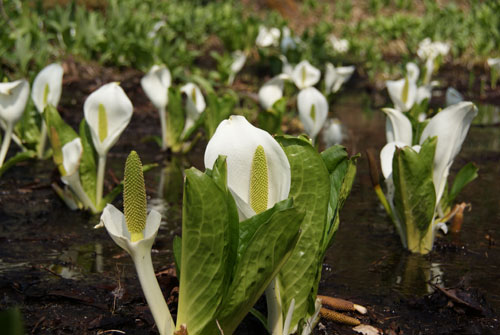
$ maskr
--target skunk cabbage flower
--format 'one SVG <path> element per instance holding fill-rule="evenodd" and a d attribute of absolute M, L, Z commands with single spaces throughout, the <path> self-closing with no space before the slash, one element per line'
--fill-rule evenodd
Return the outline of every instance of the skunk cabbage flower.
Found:
<path fill-rule="evenodd" d="M 500 76 L 500 58 L 489 58 L 487 61 L 488 65 L 491 69 L 491 86 L 493 89 L 496 88 L 496 84 L 499 76 Z"/>
<path fill-rule="evenodd" d="M 272 207 L 276 203 L 287 198 L 290 190 L 291 178 L 290 164 L 284 151 L 275 139 L 267 132 L 253 126 L 242 116 L 233 115 L 228 119 L 221 122 L 207 145 L 204 158 L 205 168 L 212 168 L 219 155 L 225 155 L 227 163 L 227 183 L 235 199 L 241 221 Z"/>
<path fill-rule="evenodd" d="M 302 89 L 313 86 L 320 80 L 321 74 L 320 70 L 311 65 L 306 59 L 297 64 L 293 70 L 292 79 L 297 87 L 300 89 Z"/>
<path fill-rule="evenodd" d="M 259 90 L 258 95 L 259 101 L 261 105 L 265 110 L 270 110 L 274 103 L 283 97 L 284 80 L 288 79 L 288 76 L 284 74 L 279 75 L 272 78 L 263 85 Z"/>
<path fill-rule="evenodd" d="M 89 95 L 84 104 L 84 114 L 86 121 L 90 127 L 93 143 L 97 153 L 101 156 L 105 156 L 110 149 L 117 141 L 119 137 L 129 123 L 133 112 L 133 107 L 131 102 L 123 90 L 118 83 L 114 82 L 101 86 L 100 88 Z"/>
<path fill-rule="evenodd" d="M 96 190 L 96 204 L 99 208 L 102 197 L 106 156 L 111 147 L 116 143 L 119 137 L 129 123 L 133 112 L 133 107 L 131 102 L 123 90 L 118 83 L 114 82 L 104 85 L 89 95 L 84 104 L 84 116 L 89 127 L 95 149 L 99 157 Z"/>
<path fill-rule="evenodd" d="M 331 35 L 329 38 L 330 41 L 335 52 L 336 51 L 338 53 L 346 53 L 349 49 L 349 44 L 348 40 L 344 39 L 338 39 L 335 35 Z"/>
<path fill-rule="evenodd" d="M 144 91 L 153 104 L 159 111 L 162 134 L 162 148 L 164 151 L 167 147 L 167 118 L 166 109 L 168 102 L 168 91 L 171 84 L 171 75 L 169 69 L 163 65 L 154 65 L 146 75 L 141 80 L 141 85 Z"/>
<path fill-rule="evenodd" d="M 289 50 L 294 50 L 297 48 L 297 44 L 301 41 L 298 37 L 292 37 L 292 35 L 291 30 L 287 27 L 286 26 L 282 28 L 282 37 L 280 45 L 282 53 L 286 53 Z"/>
<path fill-rule="evenodd" d="M 263 26 L 260 26 L 258 35 L 256 39 L 256 44 L 258 47 L 262 47 L 277 46 L 279 42 L 279 40 L 281 33 L 279 29 L 274 27 L 269 29 Z"/>
<path fill-rule="evenodd" d="M 412 141 L 412 126 L 410 121 L 401 111 L 391 108 L 383 108 L 382 111 L 387 114 L 386 125 L 386 139 L 388 143 L 393 142 L 401 142 L 407 145 L 411 145 Z"/>
<path fill-rule="evenodd" d="M 145 297 L 153 315 L 155 322 L 161 335 L 173 334 L 175 326 L 157 281 L 151 259 L 151 250 L 161 222 L 161 215 L 156 211 L 152 209 L 148 216 L 146 212 L 147 207 L 144 180 L 140 159 L 136 152 L 132 151 L 126 162 L 124 176 L 124 214 L 110 204 L 106 206 L 101 216 L 101 220 L 113 241 L 132 257 Z"/>
<path fill-rule="evenodd" d="M 386 84 L 389 95 L 396 109 L 405 112 L 411 109 L 415 102 L 417 97 L 417 86 L 415 82 L 406 77 L 406 78 L 395 81 L 386 81 Z"/>
<path fill-rule="evenodd" d="M 332 146 L 338 144 L 342 143 L 344 135 L 343 132 L 343 128 L 342 124 L 339 120 L 335 118 L 328 121 L 327 122 L 324 128 L 323 133 L 323 139 L 327 148 Z"/>
<path fill-rule="evenodd" d="M 230 86 L 233 82 L 236 74 L 241 71 L 245 64 L 247 57 L 246 53 L 240 50 L 239 50 L 232 52 L 232 57 L 233 61 L 230 68 L 231 73 L 230 74 L 228 81 L 228 82 Z"/>
<path fill-rule="evenodd" d="M 206 107 L 205 99 L 201 91 L 198 86 L 192 83 L 188 83 L 181 87 L 180 91 L 187 95 L 186 108 L 187 113 L 184 130 L 185 131 L 192 127 Z"/>
<path fill-rule="evenodd" d="M 325 89 L 327 93 L 329 92 L 336 93 L 340 89 L 343 84 L 349 80 L 353 73 L 356 67 L 352 66 L 340 67 L 335 68 L 333 64 L 327 62 L 326 66 L 325 79 Z"/>
<path fill-rule="evenodd" d="M 31 97 L 39 113 L 43 112 L 48 103 L 52 105 L 52 106 L 57 107 L 62 93 L 62 80 L 64 71 L 60 64 L 55 63 L 47 66 L 39 72 L 34 80 Z"/>
<path fill-rule="evenodd" d="M 325 123 L 328 113 L 328 103 L 326 99 L 320 91 L 313 87 L 309 87 L 300 91 L 297 98 L 297 105 L 299 113 L 299 117 L 304 127 L 305 132 L 314 140 Z"/>
<path fill-rule="evenodd" d="M 415 83 L 417 82 L 420 74 L 420 71 L 418 67 L 415 63 L 411 62 L 410 62 L 406 64 L 406 66 L 407 76 L 409 80 Z"/>
<path fill-rule="evenodd" d="M 450 47 L 448 43 L 436 41 L 432 42 L 430 38 L 426 38 L 419 43 L 419 47 L 417 51 L 417 55 L 424 60 L 430 59 L 434 59 L 439 56 L 445 56 L 449 53 Z"/>
<path fill-rule="evenodd" d="M 486 60 L 488 61 L 487 62 L 489 67 L 494 68 L 499 71 L 500 71 L 500 58 L 490 58 Z"/>
<path fill-rule="evenodd" d="M 171 75 L 169 69 L 164 65 L 154 65 L 145 76 L 141 78 L 141 85 L 145 93 L 157 109 L 165 109 L 168 103 L 168 90 L 171 85 Z"/>
<path fill-rule="evenodd" d="M 447 107 L 433 117 L 424 129 L 420 138 L 421 145 L 427 138 L 437 136 L 438 138 L 435 154 L 433 176 L 433 181 L 435 186 L 437 203 L 439 203 L 445 187 L 450 168 L 455 157 L 460 151 L 473 119 L 477 115 L 478 111 L 474 104 L 470 102 L 461 102 L 457 104 Z"/>
<path fill-rule="evenodd" d="M 79 172 L 80 161 L 82 156 L 83 150 L 80 137 L 78 137 L 73 140 L 65 144 L 62 148 L 62 164 L 59 168 L 61 175 L 61 179 L 73 192 L 84 205 L 85 207 L 90 209 L 94 213 L 98 213 L 94 205 L 84 190 L 81 184 Z"/>
<path fill-rule="evenodd" d="M 0 151 L 0 167 L 2 166 L 9 147 L 13 132 L 13 127 L 22 117 L 29 95 L 29 84 L 26 80 L 22 79 L 12 82 L 0 83 L 0 120 L 5 129 L 4 137 Z"/>
<path fill-rule="evenodd" d="M 460 102 L 464 101 L 464 98 L 462 94 L 452 87 L 448 87 L 448 88 L 446 92 L 446 105 L 447 107 L 453 105 L 460 103 Z"/>

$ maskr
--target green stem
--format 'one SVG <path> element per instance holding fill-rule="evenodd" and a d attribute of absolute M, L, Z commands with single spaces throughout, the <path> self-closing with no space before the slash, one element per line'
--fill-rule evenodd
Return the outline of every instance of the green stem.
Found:
<path fill-rule="evenodd" d="M 97 208 L 101 208 L 100 204 L 102 199 L 103 191 L 104 176 L 105 170 L 106 161 L 106 157 L 105 155 L 103 156 L 99 156 L 98 165 L 97 177 L 96 192 L 96 204 Z"/>
<path fill-rule="evenodd" d="M 413 253 L 416 253 L 424 255 L 428 253 L 432 250 L 433 246 L 434 238 L 434 222 L 429 225 L 427 232 L 423 233 L 416 227 L 412 225 L 407 225 L 407 236 L 408 250 Z"/>
<path fill-rule="evenodd" d="M 39 141 L 39 143 L 38 147 L 37 154 L 38 159 L 42 159 L 43 157 L 46 142 L 47 134 L 47 128 L 46 124 L 44 120 L 42 120 L 42 126 Z"/>
<path fill-rule="evenodd" d="M 160 120 L 161 124 L 162 136 L 162 146 L 161 148 L 162 150 L 166 150 L 168 145 L 167 132 L 167 112 L 165 107 L 163 107 L 159 109 Z"/>
<path fill-rule="evenodd" d="M 156 278 L 151 258 L 151 252 L 147 252 L 144 254 L 140 253 L 132 257 L 134 262 L 141 286 L 147 302 L 159 331 L 160 335 L 174 335 L 175 325 Z"/>
<path fill-rule="evenodd" d="M 381 189 L 380 185 L 377 185 L 373 187 L 375 191 L 377 196 L 382 204 L 388 215 L 393 219 L 393 214 L 390 206 L 384 194 Z"/>
<path fill-rule="evenodd" d="M 272 335 L 283 335 L 283 319 L 282 304 L 280 294 L 279 284 L 276 276 L 265 290 L 268 312 L 268 328 Z"/>
<path fill-rule="evenodd" d="M 13 125 L 12 123 L 8 123 L 5 131 L 3 140 L 2 145 L 0 151 L 0 167 L 2 167 L 4 161 L 9 147 L 12 135 L 13 129 Z"/>

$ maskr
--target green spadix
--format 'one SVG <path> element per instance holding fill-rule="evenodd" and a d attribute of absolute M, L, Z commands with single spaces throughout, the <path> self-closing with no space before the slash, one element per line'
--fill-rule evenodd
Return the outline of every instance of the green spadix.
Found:
<path fill-rule="evenodd" d="M 131 235 L 131 241 L 134 242 L 141 240 L 145 237 L 143 233 L 146 225 L 147 211 L 146 193 L 141 161 L 136 151 L 132 151 L 129 155 L 126 161 L 124 173 L 124 190 L 123 194 L 124 202 L 124 212 L 127 228 Z"/>

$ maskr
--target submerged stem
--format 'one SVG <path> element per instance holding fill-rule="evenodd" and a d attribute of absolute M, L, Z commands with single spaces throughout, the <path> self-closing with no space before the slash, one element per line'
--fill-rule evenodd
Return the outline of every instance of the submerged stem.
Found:
<path fill-rule="evenodd" d="M 46 141 L 47 135 L 47 127 L 45 122 L 42 118 L 42 126 L 39 140 L 37 153 L 37 157 L 40 159 L 44 158 L 43 157 Z"/>
<path fill-rule="evenodd" d="M 101 203 L 103 191 L 104 176 L 105 170 L 106 161 L 106 157 L 105 155 L 103 156 L 99 156 L 98 165 L 97 177 L 96 192 L 96 204 L 97 208 L 101 208 Z"/>
<path fill-rule="evenodd" d="M 145 254 L 139 253 L 133 257 L 133 259 L 142 289 L 149 307 L 159 331 L 160 335 L 173 335 L 175 330 L 175 325 L 156 278 L 151 258 L 150 252 L 146 252 Z"/>
<path fill-rule="evenodd" d="M 9 123 L 6 128 L 5 131 L 3 140 L 2 145 L 0 151 L 0 167 L 2 167 L 4 161 L 9 147 L 13 131 L 13 124 Z"/>

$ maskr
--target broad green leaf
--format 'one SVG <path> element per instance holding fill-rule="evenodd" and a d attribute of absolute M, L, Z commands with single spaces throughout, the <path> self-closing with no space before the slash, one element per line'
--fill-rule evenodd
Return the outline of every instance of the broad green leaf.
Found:
<path fill-rule="evenodd" d="M 29 149 L 36 150 L 36 148 L 40 138 L 40 134 L 41 116 L 38 112 L 34 106 L 32 102 L 30 102 L 25 110 L 21 119 L 16 125 L 14 129 L 16 134 L 22 140 L 23 144 Z"/>
<path fill-rule="evenodd" d="M 225 298 L 218 313 L 217 318 L 225 334 L 232 334 L 238 325 L 250 310 L 291 254 L 297 242 L 300 225 L 303 219 L 303 214 L 294 208 L 274 212 L 269 219 L 266 211 L 253 218 L 255 220 L 262 220 L 254 233 L 248 240 L 247 247 L 241 252 L 228 293 Z M 246 222 L 241 222 L 242 227 L 246 226 Z"/>
<path fill-rule="evenodd" d="M 181 143 L 179 143 L 179 139 L 182 133 L 184 125 L 185 119 L 185 114 L 182 97 L 180 91 L 174 87 L 170 87 L 168 93 L 169 99 L 168 97 L 169 104 L 167 108 L 167 141 L 170 148 L 175 152 L 179 151 L 181 147 Z"/>
<path fill-rule="evenodd" d="M 9 308 L 0 312 L 0 328 L 3 334 L 14 335 L 21 335 L 25 334 L 22 315 L 20 310 L 17 306 L 13 308 Z"/>
<path fill-rule="evenodd" d="M 182 254 L 182 240 L 177 234 L 174 238 L 173 243 L 173 248 L 174 260 L 176 268 L 177 277 L 180 282 L 180 273 Z"/>
<path fill-rule="evenodd" d="M 232 113 L 235 106 L 237 102 L 237 97 L 228 93 L 227 93 L 220 97 L 218 97 L 216 93 L 210 91 L 207 95 L 207 107 L 204 113 L 204 120 L 205 128 L 208 139 L 212 137 L 217 127 L 221 122 L 229 117 Z"/>
<path fill-rule="evenodd" d="M 20 162 L 27 160 L 32 159 L 36 157 L 36 152 L 34 151 L 28 150 L 30 151 L 18 152 L 17 154 L 10 158 L 6 161 L 4 163 L 0 169 L 0 177 L 10 168 Z"/>
<path fill-rule="evenodd" d="M 282 118 L 286 110 L 286 105 L 287 101 L 285 97 L 280 98 L 282 99 L 277 100 L 269 110 L 259 112 L 258 117 L 259 127 L 267 131 L 272 134 L 278 134 L 282 133 L 281 128 Z"/>
<path fill-rule="evenodd" d="M 397 148 L 393 160 L 393 178 L 395 190 L 394 202 L 396 213 L 401 221 L 408 241 L 408 248 L 413 251 L 424 253 L 421 244 L 428 231 L 431 227 L 434 215 L 436 203 L 436 198 L 433 180 L 433 164 L 436 145 L 437 141 L 437 137 L 426 140 L 423 144 L 418 154 L 411 147 Z"/>
<path fill-rule="evenodd" d="M 95 198 L 96 194 L 97 164 L 96 153 L 93 144 L 90 129 L 84 118 L 80 124 L 79 130 L 80 134 L 80 138 L 82 143 L 83 152 L 81 157 L 79 170 L 80 178 L 83 188 L 85 192 L 92 202 L 95 204 L 96 200 Z M 101 204 L 105 204 L 104 200 Z"/>
<path fill-rule="evenodd" d="M 306 317 L 314 302 L 311 298 L 311 293 L 314 289 L 319 259 L 322 254 L 322 248 L 327 222 L 327 217 L 330 194 L 330 180 L 327 168 L 321 156 L 305 137 L 298 138 L 287 136 L 277 137 L 278 142 L 282 145 L 290 163 L 291 169 L 291 184 L 290 195 L 294 200 L 294 207 L 306 213 L 301 226 L 301 235 L 292 255 L 280 272 L 279 277 L 282 290 L 281 295 L 285 312 L 289 307 L 292 299 L 295 299 L 295 309 L 291 325 L 292 330 L 302 318 Z"/>
<path fill-rule="evenodd" d="M 177 321 L 177 325 L 186 324 L 189 334 L 217 334 L 215 321 L 216 311 L 227 289 L 226 264 L 229 258 L 230 244 L 230 222 L 232 218 L 227 209 L 227 193 L 220 189 L 211 177 L 191 167 L 186 173 L 183 204 L 182 241 L 182 262 L 180 270 L 179 300 Z"/>
<path fill-rule="evenodd" d="M 461 192 L 464 187 L 478 177 L 478 168 L 472 161 L 463 167 L 457 174 L 455 177 L 453 184 L 449 193 L 448 200 L 449 206 L 454 201 L 457 195 Z"/>

